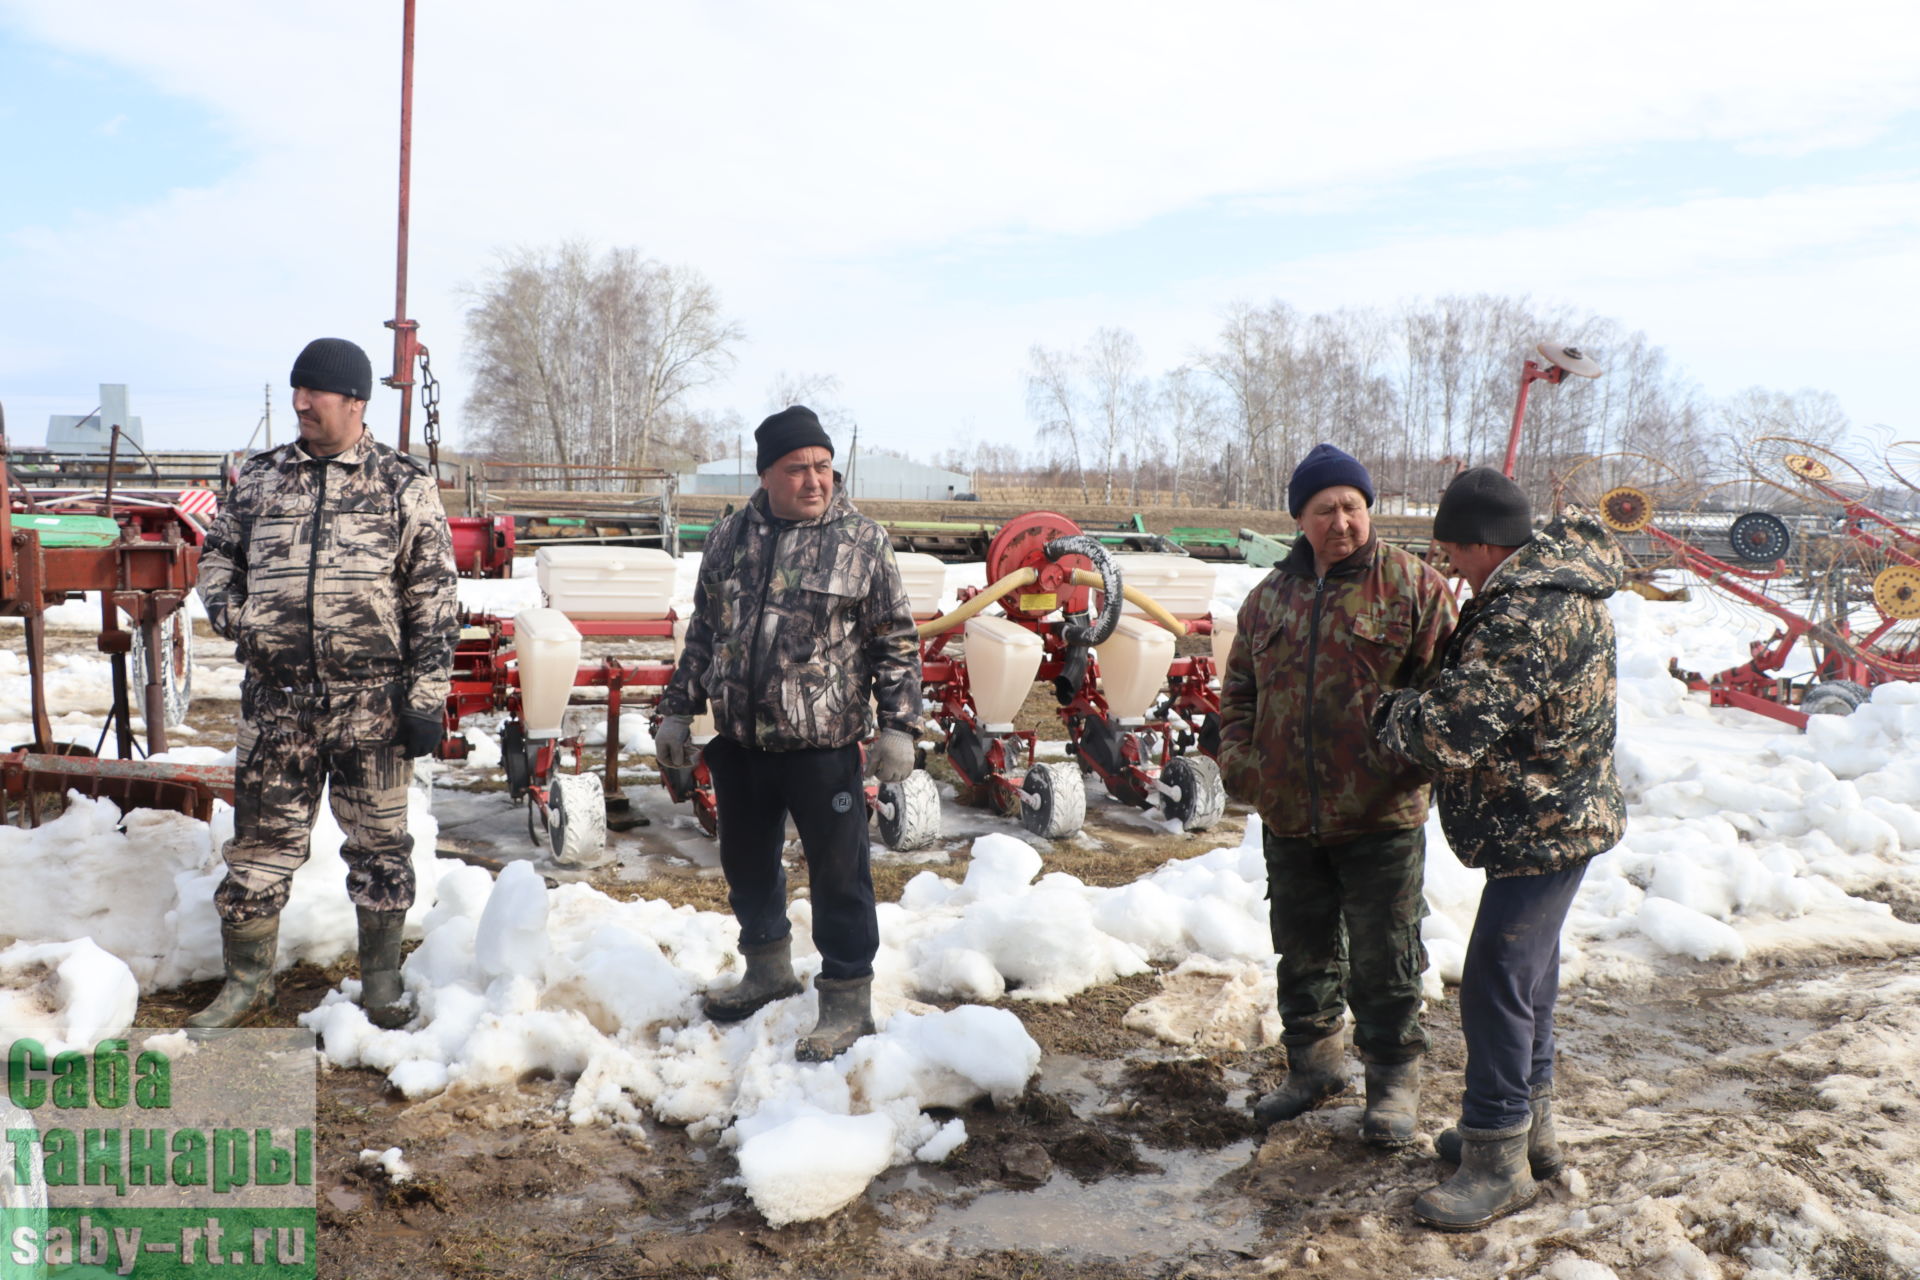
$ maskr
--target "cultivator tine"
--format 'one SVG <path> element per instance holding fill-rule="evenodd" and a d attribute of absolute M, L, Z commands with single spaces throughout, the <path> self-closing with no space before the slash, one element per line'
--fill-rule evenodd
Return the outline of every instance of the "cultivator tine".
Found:
<path fill-rule="evenodd" d="M 143 808 L 176 811 L 205 822 L 211 818 L 215 798 L 233 802 L 233 770 L 229 767 L 95 758 L 84 754 L 66 755 L 20 751 L 0 755 L 0 791 L 10 800 L 19 796 L 30 825 L 38 825 L 40 795 L 75 791 L 90 797 L 111 799 L 122 809 Z"/>

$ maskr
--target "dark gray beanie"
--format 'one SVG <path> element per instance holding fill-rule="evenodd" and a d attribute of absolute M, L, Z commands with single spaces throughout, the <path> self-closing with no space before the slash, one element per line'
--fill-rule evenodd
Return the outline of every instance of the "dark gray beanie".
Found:
<path fill-rule="evenodd" d="M 1339 485 L 1348 485 L 1360 490 L 1370 508 L 1374 504 L 1375 492 L 1368 470 L 1351 455 L 1329 443 L 1319 443 L 1295 468 L 1288 485 L 1288 513 L 1297 519 L 1309 500 L 1323 489 Z"/>
<path fill-rule="evenodd" d="M 290 378 L 290 386 L 315 391 L 333 392 L 363 401 L 371 400 L 373 379 L 370 360 L 363 349 L 349 340 L 338 338 L 319 338 L 307 344 L 294 363 Z"/>
<path fill-rule="evenodd" d="M 1461 472 L 1450 484 L 1441 498 L 1434 520 L 1432 537 L 1439 542 L 1516 547 L 1527 543 L 1533 535 L 1530 501 L 1519 485 L 1492 466 L 1481 466 Z"/>
<path fill-rule="evenodd" d="M 815 412 L 803 405 L 794 405 L 767 417 L 755 430 L 757 448 L 756 473 L 763 473 L 781 458 L 795 450 L 810 446 L 824 447 L 831 456 L 835 451 Z"/>

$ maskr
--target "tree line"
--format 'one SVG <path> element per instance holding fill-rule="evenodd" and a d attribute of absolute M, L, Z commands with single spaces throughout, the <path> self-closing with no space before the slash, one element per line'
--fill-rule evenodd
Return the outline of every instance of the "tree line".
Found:
<path fill-rule="evenodd" d="M 1037 431 L 1037 451 L 949 449 L 944 465 L 972 464 L 989 474 L 979 484 L 1027 483 L 1080 488 L 1085 502 L 1130 502 L 1143 488 L 1172 493 L 1175 502 L 1283 510 L 1291 467 L 1318 441 L 1334 442 L 1365 461 L 1385 504 L 1431 502 L 1459 466 L 1503 462 L 1523 363 L 1542 339 L 1577 347 L 1604 367 L 1603 377 L 1532 385 L 1515 475 L 1541 501 L 1583 456 L 1637 452 L 1695 483 L 1737 469 L 1742 441 L 1777 433 L 1830 445 L 1850 428 L 1834 396 L 1817 390 L 1784 393 L 1755 388 L 1717 401 L 1705 397 L 1675 369 L 1660 346 L 1606 317 L 1515 297 L 1484 294 L 1444 297 L 1387 312 L 1360 308 L 1305 315 L 1282 300 L 1229 306 L 1212 341 L 1175 368 L 1150 374 L 1136 338 L 1124 328 L 1101 328 L 1078 350 L 1032 346 L 1026 375 L 1027 411 Z"/>
<path fill-rule="evenodd" d="M 1173 368 L 1152 372 L 1137 337 L 1122 327 L 1102 327 L 1078 348 L 1031 347 L 1024 379 L 1031 444 L 962 443 L 929 461 L 975 475 L 977 486 L 1036 485 L 1077 488 L 1085 502 L 1135 502 L 1146 489 L 1189 505 L 1283 509 L 1291 467 L 1319 440 L 1335 442 L 1369 466 L 1383 507 L 1431 502 L 1457 467 L 1503 460 L 1520 371 L 1541 339 L 1577 346 L 1604 367 L 1604 376 L 1532 387 L 1516 472 L 1539 502 L 1582 456 L 1618 452 L 1650 454 L 1674 472 L 1696 480 L 1732 469 L 1739 441 L 1786 434 L 1826 445 L 1845 436 L 1850 424 L 1830 393 L 1751 390 L 1718 401 L 1704 397 L 1645 334 L 1593 313 L 1510 295 L 1451 295 L 1398 308 L 1303 313 L 1282 300 L 1229 305 L 1213 338 Z M 578 241 L 555 247 L 509 253 L 469 295 L 466 332 L 474 377 L 466 408 L 469 446 L 494 459 L 633 467 L 682 467 L 739 449 L 746 425 L 736 412 L 701 412 L 692 395 L 730 370 L 745 330 L 723 314 L 716 290 L 695 269 L 648 260 L 629 247 L 598 252 Z M 832 375 L 781 374 L 769 389 L 767 409 L 804 399 L 841 431 L 849 424 Z"/>

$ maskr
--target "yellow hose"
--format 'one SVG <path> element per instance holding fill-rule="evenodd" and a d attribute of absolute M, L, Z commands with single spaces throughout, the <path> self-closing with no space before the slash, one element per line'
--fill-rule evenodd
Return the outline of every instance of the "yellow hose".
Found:
<path fill-rule="evenodd" d="M 1135 604 L 1162 626 L 1177 636 L 1188 635 L 1188 628 L 1185 623 L 1173 616 L 1166 608 L 1138 589 L 1123 584 L 1122 593 L 1125 599 Z M 1100 574 L 1088 570 L 1075 570 L 1072 579 L 1075 585 L 1100 588 L 1104 585 Z"/>
<path fill-rule="evenodd" d="M 1038 570 L 1026 566 L 1005 576 L 949 613 L 918 626 L 916 630 L 919 637 L 924 638 L 953 629 L 1015 589 L 1032 583 L 1038 579 Z"/>

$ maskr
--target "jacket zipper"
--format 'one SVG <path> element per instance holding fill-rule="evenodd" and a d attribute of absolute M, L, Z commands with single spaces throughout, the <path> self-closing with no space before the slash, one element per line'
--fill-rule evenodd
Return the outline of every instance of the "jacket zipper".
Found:
<path fill-rule="evenodd" d="M 315 605 L 317 593 L 317 571 L 321 548 L 320 543 L 327 491 L 328 464 L 323 460 L 317 464 L 320 468 L 317 499 L 310 539 L 306 609 L 309 631 L 310 670 L 314 687 L 321 684 L 318 657 L 318 635 L 315 614 Z"/>
<path fill-rule="evenodd" d="M 748 694 L 748 747 L 757 747 L 757 712 L 756 707 L 759 688 L 757 676 L 760 636 L 764 626 L 764 615 L 774 569 L 777 563 L 778 547 L 784 528 L 776 523 L 772 529 L 772 540 L 760 588 L 758 607 L 753 616 L 752 630 L 749 637 Z"/>
<path fill-rule="evenodd" d="M 1306 675 L 1305 762 L 1309 793 L 1310 835 L 1317 839 L 1321 812 L 1320 791 L 1317 772 L 1315 719 L 1315 673 L 1322 604 L 1325 596 L 1326 578 L 1315 579 L 1313 606 L 1311 613 Z"/>

